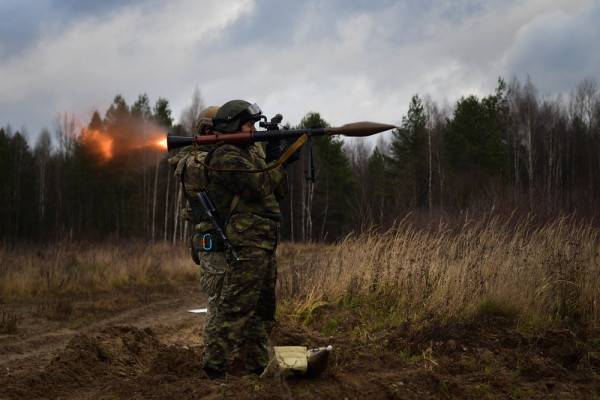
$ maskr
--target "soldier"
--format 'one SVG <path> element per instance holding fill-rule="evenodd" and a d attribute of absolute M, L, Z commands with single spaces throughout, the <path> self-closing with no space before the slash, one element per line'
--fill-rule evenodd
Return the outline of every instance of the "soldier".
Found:
<path fill-rule="evenodd" d="M 184 210 L 183 217 L 194 225 L 191 243 L 192 260 L 200 267 L 200 287 L 208 297 L 208 309 L 204 337 L 215 335 L 207 330 L 216 325 L 212 321 L 215 316 L 227 263 L 223 252 L 207 252 L 198 249 L 197 243 L 198 237 L 212 228 L 211 223 L 205 216 L 201 207 L 195 199 L 195 195 L 201 190 L 206 190 L 206 172 L 204 166 L 205 159 L 210 152 L 215 149 L 216 145 L 208 145 L 204 146 L 189 146 L 182 149 L 174 156 L 169 159 L 169 163 L 175 168 L 175 175 L 181 181 L 189 207 Z M 199 123 L 195 130 L 202 135 L 210 133 L 213 123 L 213 119 L 220 107 L 214 106 L 203 109 L 199 116 Z"/>
<path fill-rule="evenodd" d="M 268 362 L 267 342 L 270 329 L 275 319 L 275 302 L 276 264 L 274 255 L 277 244 L 280 216 L 279 201 L 285 193 L 285 171 L 280 167 L 261 172 L 255 170 L 264 170 L 268 163 L 278 158 L 282 152 L 279 142 L 270 142 L 265 148 L 259 143 L 242 145 L 220 144 L 206 157 L 208 188 L 208 193 L 226 222 L 225 232 L 235 252 L 225 251 L 227 266 L 214 318 L 209 319 L 205 339 L 204 369 L 210 377 L 221 377 L 225 372 L 236 373 L 244 372 L 261 373 Z M 238 132 L 255 132 L 254 125 L 262 115 L 259 106 L 240 100 L 233 100 L 224 104 L 215 115 L 213 129 L 223 134 Z"/>

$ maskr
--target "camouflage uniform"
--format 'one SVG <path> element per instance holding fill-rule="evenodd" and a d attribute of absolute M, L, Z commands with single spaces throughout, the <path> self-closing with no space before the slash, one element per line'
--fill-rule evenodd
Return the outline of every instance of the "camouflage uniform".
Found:
<path fill-rule="evenodd" d="M 200 286 L 203 292 L 208 296 L 207 315 L 207 320 L 204 327 L 204 337 L 215 335 L 207 330 L 214 326 L 213 322 L 218 304 L 227 263 L 224 252 L 201 252 L 198 257 L 200 272 Z M 193 196 L 201 190 L 205 189 L 205 174 L 203 164 L 209 152 L 213 151 L 216 146 L 206 146 L 196 147 L 188 146 L 169 159 L 169 163 L 175 167 L 175 176 L 184 182 L 187 197 Z M 194 224 L 194 232 L 200 233 L 208 231 L 212 228 L 212 224 L 204 217 L 198 221 L 193 215 L 194 213 L 189 205 L 183 212 L 183 217 Z M 203 213 L 200 209 L 195 213 Z"/>
<path fill-rule="evenodd" d="M 243 170 L 264 168 L 266 164 L 263 146 L 258 144 L 240 146 L 225 144 L 218 147 L 211 156 L 209 162 L 209 179 L 208 192 L 221 214 L 229 216 L 226 233 L 239 258 L 235 259 L 230 252 L 225 252 L 228 266 L 224 276 L 222 289 L 215 317 L 209 320 L 205 340 L 204 368 L 208 371 L 244 370 L 254 372 L 262 371 L 268 361 L 267 345 L 268 333 L 275 318 L 275 304 L 276 264 L 274 254 L 276 248 L 280 217 L 279 200 L 283 195 L 285 174 L 282 168 L 259 173 L 224 172 L 212 169 L 234 169 Z"/>

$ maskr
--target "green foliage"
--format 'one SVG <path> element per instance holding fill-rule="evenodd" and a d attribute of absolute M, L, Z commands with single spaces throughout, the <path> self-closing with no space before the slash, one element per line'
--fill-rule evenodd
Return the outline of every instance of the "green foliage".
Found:
<path fill-rule="evenodd" d="M 171 127 L 173 122 L 172 113 L 169 104 L 168 100 L 163 98 L 159 98 L 156 102 L 153 112 L 154 112 L 154 119 L 159 125 L 167 127 Z"/>
<path fill-rule="evenodd" d="M 131 108 L 131 113 L 132 117 L 139 119 L 150 119 L 152 116 L 152 114 L 150 106 L 150 102 L 148 97 L 145 93 L 138 96 L 138 98 Z"/>
<path fill-rule="evenodd" d="M 385 210 L 388 200 L 389 185 L 388 166 L 384 155 L 377 146 L 367 161 L 367 192 L 370 196 L 370 202 L 380 209 L 381 214 Z M 379 220 L 380 224 L 383 221 Z"/>
<path fill-rule="evenodd" d="M 351 225 L 349 196 L 355 189 L 355 183 L 350 163 L 343 149 L 343 140 L 330 136 L 322 136 L 313 138 L 317 182 L 316 184 L 313 210 L 313 214 L 317 229 L 313 232 L 318 235 L 317 238 L 322 239 L 329 236 L 338 237 Z M 328 123 L 317 113 L 308 113 L 302 120 L 298 128 L 307 128 L 312 129 L 329 127 Z"/>
<path fill-rule="evenodd" d="M 321 118 L 320 114 L 317 112 L 308 112 L 303 118 L 300 123 L 297 127 L 297 129 L 309 129 L 326 128 L 330 126 L 325 120 Z"/>
<path fill-rule="evenodd" d="M 394 180 L 406 183 L 402 188 L 404 193 L 410 193 L 409 204 L 422 208 L 427 206 L 428 198 L 428 189 L 427 174 L 428 170 L 427 159 L 428 155 L 427 142 L 427 118 L 422 101 L 417 94 L 411 98 L 407 115 L 403 117 L 401 127 L 393 132 L 393 137 L 391 145 L 390 171 Z"/>
<path fill-rule="evenodd" d="M 346 147 L 343 139 L 327 136 L 313 138 L 317 183 L 306 183 L 304 179 L 307 158 L 306 145 L 299 161 L 287 167 L 290 196 L 281 203 L 283 239 L 338 240 L 354 230 L 389 227 L 409 213 L 427 208 L 430 215 L 443 215 L 457 211 L 510 210 L 524 206 L 531 210 L 553 213 L 564 211 L 593 216 L 597 214 L 596 199 L 600 197 L 600 136 L 595 134 L 598 130 L 600 95 L 591 83 L 580 87 L 568 107 L 558 100 L 539 100 L 530 81 L 523 87 L 516 83 L 508 85 L 500 78 L 495 92 L 483 98 L 468 96 L 461 98 L 450 113 L 416 95 L 412 97 L 400 127 L 392 133 L 390 145 L 381 144 L 369 154 L 369 146 Z M 109 161 L 103 161 L 83 143 L 74 120 L 64 113 L 58 121 L 55 148 L 48 130 L 40 135 L 33 152 L 29 147 L 22 132 L 14 132 L 9 125 L 0 129 L 0 240 L 51 238 L 69 235 L 73 237 L 125 236 L 181 237 L 173 233 L 177 184 L 164 161 L 156 162 L 162 156 L 137 147 Z M 177 134 L 186 134 L 182 124 L 175 125 L 168 100 L 160 97 L 152 108 L 147 94 L 140 94 L 130 108 L 122 95 L 116 95 L 105 113 L 95 111 L 86 127 L 113 136 L 130 149 L 137 145 L 140 122 L 151 120 Z M 320 128 L 330 126 L 317 112 L 310 112 L 301 121 L 298 128 Z"/>
<path fill-rule="evenodd" d="M 459 171 L 482 170 L 492 175 L 499 176 L 507 172 L 508 168 L 508 150 L 507 143 L 502 140 L 501 126 L 499 122 L 499 116 L 501 105 L 498 95 L 485 97 L 481 101 L 475 96 L 462 97 L 458 102 L 454 114 L 454 118 L 449 122 L 447 132 L 445 137 L 446 153 L 450 166 Z"/>
<path fill-rule="evenodd" d="M 105 126 L 111 129 L 127 124 L 128 120 L 130 116 L 130 111 L 128 106 L 124 98 L 120 95 L 116 95 L 112 103 L 109 107 L 106 113 L 104 122 Z"/>

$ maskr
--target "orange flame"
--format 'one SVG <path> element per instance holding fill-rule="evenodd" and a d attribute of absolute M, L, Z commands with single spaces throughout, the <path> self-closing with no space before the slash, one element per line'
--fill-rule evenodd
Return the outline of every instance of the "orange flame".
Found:
<path fill-rule="evenodd" d="M 155 147 L 161 150 L 166 150 L 168 149 L 167 144 L 167 140 L 166 135 L 161 135 L 161 137 L 153 141 L 152 144 Z"/>
<path fill-rule="evenodd" d="M 137 145 L 130 147 L 132 148 L 141 149 L 145 149 L 162 152 L 168 149 L 166 136 L 166 132 L 155 131 Z"/>
<path fill-rule="evenodd" d="M 99 130 L 83 129 L 81 133 L 81 139 L 83 144 L 89 151 L 97 156 L 100 162 L 104 163 L 132 152 L 166 152 L 167 146 L 166 132 L 156 129 L 143 135 L 139 132 L 134 131 L 122 130 L 109 131 Z"/>
<path fill-rule="evenodd" d="M 83 141 L 86 146 L 94 150 L 104 161 L 108 161 L 112 158 L 114 154 L 113 143 L 114 142 L 113 138 L 104 132 L 97 130 L 83 130 Z"/>

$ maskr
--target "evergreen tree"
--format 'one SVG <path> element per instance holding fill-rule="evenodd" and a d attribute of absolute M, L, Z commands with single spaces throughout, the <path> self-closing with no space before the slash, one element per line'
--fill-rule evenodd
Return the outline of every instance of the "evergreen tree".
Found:
<path fill-rule="evenodd" d="M 401 191 L 407 193 L 406 189 L 410 189 L 409 203 L 404 206 L 416 206 L 424 209 L 428 203 L 427 160 L 427 133 L 426 129 L 427 119 L 422 101 L 417 94 L 411 98 L 407 115 L 403 117 L 401 127 L 393 131 L 393 138 L 391 144 L 391 153 L 390 158 L 391 172 L 397 181 L 407 183 L 402 186 Z"/>
<path fill-rule="evenodd" d="M 91 130 L 96 130 L 100 131 L 104 128 L 102 120 L 98 111 L 96 110 L 95 110 L 90 121 L 88 125 L 88 129 Z"/>
<path fill-rule="evenodd" d="M 160 125 L 168 128 L 172 126 L 173 120 L 172 116 L 172 112 L 170 108 L 168 100 L 163 98 L 159 98 L 156 102 L 154 107 L 153 114 L 154 120 Z"/>
<path fill-rule="evenodd" d="M 316 183 L 313 194 L 308 193 L 309 199 L 308 204 L 312 221 L 309 238 L 321 240 L 326 238 L 337 239 L 348 230 L 352 223 L 351 218 L 350 198 L 354 191 L 354 183 L 350 162 L 343 150 L 343 140 L 330 136 L 314 137 L 314 156 L 316 167 Z M 317 113 L 308 113 L 302 120 L 297 128 L 320 128 L 329 127 L 328 123 Z M 308 150 L 305 146 L 305 157 Z"/>
<path fill-rule="evenodd" d="M 499 118 L 500 103 L 498 98 L 494 95 L 487 97 L 480 101 L 474 96 L 459 99 L 455 110 L 453 119 L 449 122 L 448 129 L 445 136 L 446 152 L 450 166 L 457 170 L 465 171 L 472 170 L 483 170 L 491 175 L 498 176 L 507 171 L 507 160 L 508 149 L 502 137 L 501 127 L 498 122 Z"/>
<path fill-rule="evenodd" d="M 139 120 L 146 120 L 151 119 L 152 115 L 149 98 L 145 93 L 138 96 L 138 98 L 131 108 L 131 116 Z"/>
<path fill-rule="evenodd" d="M 109 130 L 114 128 L 114 127 L 127 125 L 130 115 L 130 111 L 128 106 L 124 98 L 120 95 L 116 95 L 112 103 L 107 111 L 105 115 L 104 124 Z"/>

